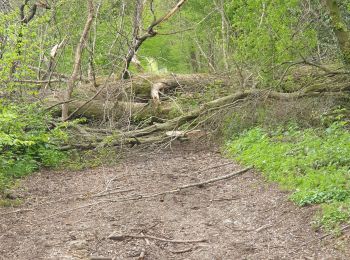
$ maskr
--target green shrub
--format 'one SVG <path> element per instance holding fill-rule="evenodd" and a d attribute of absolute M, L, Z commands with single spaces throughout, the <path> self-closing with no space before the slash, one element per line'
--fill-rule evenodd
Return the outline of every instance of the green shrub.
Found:
<path fill-rule="evenodd" d="M 324 213 L 320 218 L 319 224 L 325 226 L 333 226 L 342 221 L 348 220 L 350 216 L 349 206 L 350 198 L 350 132 L 345 129 L 347 122 L 343 121 L 335 121 L 326 128 L 318 128 L 300 129 L 295 125 L 289 125 L 289 127 L 282 127 L 274 131 L 269 131 L 262 128 L 256 127 L 244 132 L 238 136 L 233 137 L 227 144 L 228 153 L 239 161 L 245 164 L 253 165 L 262 172 L 267 179 L 278 183 L 285 189 L 293 191 L 290 197 L 297 205 L 302 206 L 314 204 L 323 204 Z M 348 209 L 339 211 L 339 207 Z"/>
<path fill-rule="evenodd" d="M 57 150 L 57 143 L 66 137 L 63 131 L 59 128 L 50 131 L 49 128 L 50 117 L 41 111 L 38 106 L 32 105 L 24 107 L 12 106 L 5 106 L 0 104 L 0 194 L 12 184 L 14 180 L 22 177 L 42 167 L 53 167 L 58 166 L 61 161 L 65 158 L 65 154 Z"/>

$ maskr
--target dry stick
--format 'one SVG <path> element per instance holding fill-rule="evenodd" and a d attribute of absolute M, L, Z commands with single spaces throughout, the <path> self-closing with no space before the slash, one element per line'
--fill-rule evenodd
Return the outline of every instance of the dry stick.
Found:
<path fill-rule="evenodd" d="M 115 191 L 107 192 L 94 195 L 89 197 L 90 198 L 104 197 L 105 196 L 117 194 L 127 192 L 133 191 L 136 190 L 132 188 L 132 189 L 119 190 Z"/>
<path fill-rule="evenodd" d="M 53 79 L 51 80 L 18 80 L 8 81 L 4 81 L 7 83 L 11 82 L 15 83 L 32 84 L 36 84 L 38 85 L 50 83 L 56 83 L 65 82 L 64 80 L 58 79 Z"/>
<path fill-rule="evenodd" d="M 48 111 L 56 107 L 57 106 L 67 103 L 70 103 L 76 101 L 76 99 L 71 99 L 71 100 L 59 102 L 50 106 L 44 109 L 46 110 L 43 111 Z"/>
<path fill-rule="evenodd" d="M 8 215 L 18 213 L 27 212 L 34 211 L 34 209 L 21 209 L 13 211 L 2 213 L 1 212 L 0 216 Z"/>
<path fill-rule="evenodd" d="M 74 199 L 80 199 L 80 197 L 74 198 L 69 197 L 69 198 L 62 199 L 51 201 L 45 202 L 35 206 L 32 207 L 34 208 L 20 209 L 4 213 L 1 213 L 0 216 L 13 214 L 20 213 L 29 212 L 33 211 L 38 208 L 44 205 L 48 205 L 54 203 L 62 202 L 64 201 L 68 201 Z"/>
<path fill-rule="evenodd" d="M 144 248 L 142 248 L 140 255 L 138 258 L 138 260 L 144 260 L 145 258 L 145 256 L 146 252 Z"/>
<path fill-rule="evenodd" d="M 267 224 L 265 225 L 264 225 L 256 229 L 255 232 L 257 232 L 257 233 L 264 230 L 273 226 L 272 224 Z"/>
<path fill-rule="evenodd" d="M 166 239 L 148 235 L 138 235 L 120 234 L 113 234 L 108 237 L 108 238 L 115 241 L 121 241 L 125 240 L 129 238 L 140 239 L 149 239 L 156 240 L 164 242 L 179 243 L 196 243 L 207 242 L 207 239 L 189 240 L 180 240 Z"/>
<path fill-rule="evenodd" d="M 158 193 L 150 194 L 140 194 L 126 198 L 118 200 L 109 200 L 107 201 L 114 202 L 119 202 L 132 200 L 136 200 L 147 199 L 162 196 L 167 194 L 171 194 L 179 192 L 183 190 L 184 189 L 195 187 L 200 187 L 219 181 L 227 179 L 234 177 L 236 177 L 252 169 L 254 167 L 250 166 L 242 170 L 216 178 L 210 179 L 206 181 L 180 186 L 172 190 L 170 190 Z"/>
<path fill-rule="evenodd" d="M 93 203 L 69 209 L 56 213 L 44 218 L 38 220 L 40 221 L 45 220 L 64 214 L 77 210 L 92 206 L 93 206 L 104 203 L 119 202 L 127 201 L 132 200 L 136 200 L 152 198 L 168 194 L 171 194 L 176 193 L 188 188 L 195 187 L 199 187 L 223 180 L 238 176 L 248 171 L 254 167 L 251 166 L 244 169 L 230 174 L 215 178 L 205 181 L 197 183 L 189 184 L 178 187 L 175 189 L 163 192 L 152 194 L 141 194 L 131 197 L 118 200 L 103 200 Z"/>
<path fill-rule="evenodd" d="M 191 248 L 188 248 L 180 250 L 174 251 L 176 250 L 167 250 L 170 252 L 174 254 L 180 254 L 192 251 L 193 250 L 192 246 Z"/>
<path fill-rule="evenodd" d="M 232 177 L 237 176 L 246 172 L 252 169 L 254 167 L 250 166 L 244 169 L 227 175 L 211 179 L 202 182 L 185 185 L 176 188 L 180 190 L 188 188 L 201 186 L 213 183 L 214 182 L 215 182 L 231 178 Z"/>

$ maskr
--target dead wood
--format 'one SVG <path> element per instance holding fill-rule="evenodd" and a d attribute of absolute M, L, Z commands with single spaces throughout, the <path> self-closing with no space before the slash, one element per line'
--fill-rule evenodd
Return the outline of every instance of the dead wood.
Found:
<path fill-rule="evenodd" d="M 190 248 L 186 248 L 181 250 L 172 250 L 168 249 L 168 251 L 174 254 L 180 254 L 188 252 L 193 251 L 193 249 L 191 246 Z"/>
<path fill-rule="evenodd" d="M 139 194 L 118 200 L 107 200 L 110 202 L 120 202 L 132 200 L 150 199 L 151 198 L 163 196 L 165 195 L 177 193 L 182 191 L 185 189 L 196 187 L 203 187 L 210 184 L 223 180 L 229 179 L 235 177 L 237 177 L 248 171 L 252 169 L 254 167 L 248 167 L 244 169 L 233 173 L 232 173 L 219 177 L 200 182 L 196 183 L 189 184 L 177 187 L 171 190 L 150 194 Z"/>
<path fill-rule="evenodd" d="M 115 120 L 119 119 L 126 114 L 134 116 L 140 119 L 146 119 L 154 116 L 162 118 L 168 118 L 171 111 L 176 110 L 177 104 L 170 98 L 164 100 L 164 96 L 168 96 L 167 92 L 179 88 L 188 92 L 195 92 L 202 91 L 203 86 L 215 85 L 227 89 L 232 85 L 230 79 L 225 78 L 218 75 L 200 74 L 176 75 L 175 74 L 166 76 L 146 75 L 140 75 L 133 79 L 121 81 L 113 79 L 107 82 L 104 78 L 97 78 L 97 85 L 101 88 L 97 89 L 91 84 L 80 84 L 75 87 L 72 99 L 77 101 L 66 103 L 62 102 L 63 94 L 57 93 L 47 96 L 42 102 L 48 107 L 55 107 L 59 104 L 64 104 L 68 110 L 69 115 L 66 119 L 83 116 L 90 118 L 103 119 L 106 114 L 111 115 L 111 118 Z"/>
<path fill-rule="evenodd" d="M 120 190 L 114 191 L 110 191 L 94 195 L 89 198 L 94 198 L 108 196 L 117 194 L 124 193 L 136 190 L 132 188 L 130 189 Z"/>
<path fill-rule="evenodd" d="M 21 209 L 13 211 L 2 213 L 1 212 L 0 216 L 14 214 L 27 212 L 31 212 L 35 210 L 33 209 Z"/>
<path fill-rule="evenodd" d="M 292 93 L 285 93 L 267 90 L 260 90 L 253 89 L 240 92 L 217 99 L 204 104 L 200 107 L 181 116 L 175 118 L 164 123 L 157 124 L 137 130 L 128 132 L 123 135 L 130 137 L 139 137 L 149 135 L 156 132 L 161 131 L 167 131 L 176 129 L 182 125 L 186 123 L 190 122 L 202 115 L 206 113 L 214 111 L 222 108 L 229 104 L 232 104 L 237 101 L 255 97 L 256 98 L 269 98 L 279 100 L 284 100 L 299 99 L 305 97 L 316 96 L 320 96 L 320 92 L 313 92 L 306 90 L 296 92 Z M 346 96 L 347 94 L 340 92 L 330 92 L 326 93 L 323 93 L 323 95 Z"/>
<path fill-rule="evenodd" d="M 111 235 L 108 238 L 115 241 L 122 241 L 128 239 L 150 239 L 159 241 L 163 242 L 176 243 L 199 243 L 205 242 L 209 241 L 206 239 L 188 240 L 170 239 L 166 239 L 153 236 L 149 235 L 139 235 L 123 234 L 119 234 L 115 233 Z"/>
<path fill-rule="evenodd" d="M 114 146 L 119 146 L 123 144 L 128 144 L 135 145 L 155 142 L 158 143 L 176 139 L 186 137 L 186 131 L 182 134 L 178 136 L 167 136 L 165 132 L 175 131 L 183 125 L 187 123 L 191 125 L 199 118 L 207 114 L 213 113 L 215 111 L 219 111 L 228 107 L 236 106 L 237 102 L 243 102 L 246 100 L 264 98 L 262 99 L 290 100 L 323 95 L 328 95 L 340 97 L 350 97 L 346 92 L 317 92 L 311 88 L 291 93 L 285 93 L 267 90 L 252 89 L 235 93 L 206 103 L 197 108 L 182 115 L 168 120 L 163 123 L 156 123 L 146 127 L 125 132 L 119 131 L 112 131 L 107 142 L 103 141 L 103 138 L 96 139 L 92 142 L 75 145 L 71 145 L 71 148 L 75 148 L 92 149 L 97 147 Z M 145 103 L 127 103 L 119 102 L 110 104 L 95 100 L 89 103 L 85 108 L 86 113 L 97 117 L 101 116 L 101 108 L 106 109 L 106 106 L 114 109 L 116 115 L 121 116 L 116 113 L 125 112 L 126 108 L 135 115 L 142 113 L 147 116 L 150 116 L 158 110 L 151 109 L 147 109 Z M 71 104 L 77 103 L 73 101 Z"/>
<path fill-rule="evenodd" d="M 56 217 L 60 215 L 66 214 L 74 211 L 107 203 L 116 203 L 134 200 L 148 199 L 161 196 L 168 194 L 173 194 L 181 191 L 188 188 L 195 187 L 202 187 L 206 185 L 230 178 L 237 177 L 253 168 L 249 167 L 242 170 L 226 175 L 208 180 L 202 182 L 185 185 L 175 188 L 175 189 L 163 192 L 151 194 L 141 194 L 135 195 L 121 199 L 117 200 L 108 199 L 102 200 L 84 205 L 73 208 L 68 209 L 51 215 L 44 218 L 39 219 L 38 222 Z M 11 212 L 4 214 L 18 213 L 20 212 Z M 32 209 L 28 209 L 27 211 L 32 211 Z"/>

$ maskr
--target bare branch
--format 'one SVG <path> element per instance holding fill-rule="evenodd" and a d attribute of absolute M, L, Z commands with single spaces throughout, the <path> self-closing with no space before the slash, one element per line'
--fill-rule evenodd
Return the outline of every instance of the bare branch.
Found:
<path fill-rule="evenodd" d="M 122 73 L 122 78 L 127 79 L 131 76 L 128 70 L 132 60 L 136 53 L 143 43 L 145 41 L 149 38 L 155 37 L 158 33 L 154 29 L 162 23 L 170 19 L 188 0 L 180 0 L 174 7 L 163 16 L 157 20 L 155 17 L 153 7 L 153 1 L 150 2 L 151 11 L 154 17 L 154 21 L 152 23 L 148 28 L 146 33 L 142 36 L 134 34 L 133 45 L 129 50 L 128 54 L 126 58 L 125 65 L 124 69 Z M 140 10 L 143 10 L 143 0 L 138 0 L 135 12 L 135 17 L 142 17 L 142 11 L 140 14 Z M 139 28 L 139 22 L 141 18 L 139 18 L 134 24 L 134 31 L 140 31 L 136 28 Z"/>

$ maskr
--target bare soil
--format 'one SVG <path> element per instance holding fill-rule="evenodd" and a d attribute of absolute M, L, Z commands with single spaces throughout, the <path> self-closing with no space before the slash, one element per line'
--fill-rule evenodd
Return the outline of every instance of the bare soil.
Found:
<path fill-rule="evenodd" d="M 318 207 L 298 208 L 288 200 L 288 193 L 280 190 L 276 185 L 267 183 L 260 174 L 252 170 L 233 178 L 215 182 L 209 185 L 184 189 L 175 193 L 147 198 L 139 196 L 171 190 L 179 186 L 204 181 L 238 171 L 241 167 L 222 157 L 215 147 L 198 148 L 190 144 L 186 146 L 182 144 L 172 148 L 153 153 L 131 153 L 117 167 L 102 167 L 95 169 L 76 172 L 41 172 L 27 178 L 15 194 L 23 198 L 23 204 L 18 208 L 0 208 L 0 259 L 150 259 L 154 260 L 179 259 L 196 259 L 201 260 L 218 259 L 350 259 L 350 237 L 347 232 L 338 238 L 327 237 L 320 239 L 324 234 L 311 228 L 311 221 Z M 179 243 L 148 238 L 129 237 L 121 241 L 114 241 L 108 238 L 113 233 L 128 236 L 150 236 L 167 240 L 208 240 L 205 242 Z"/>

